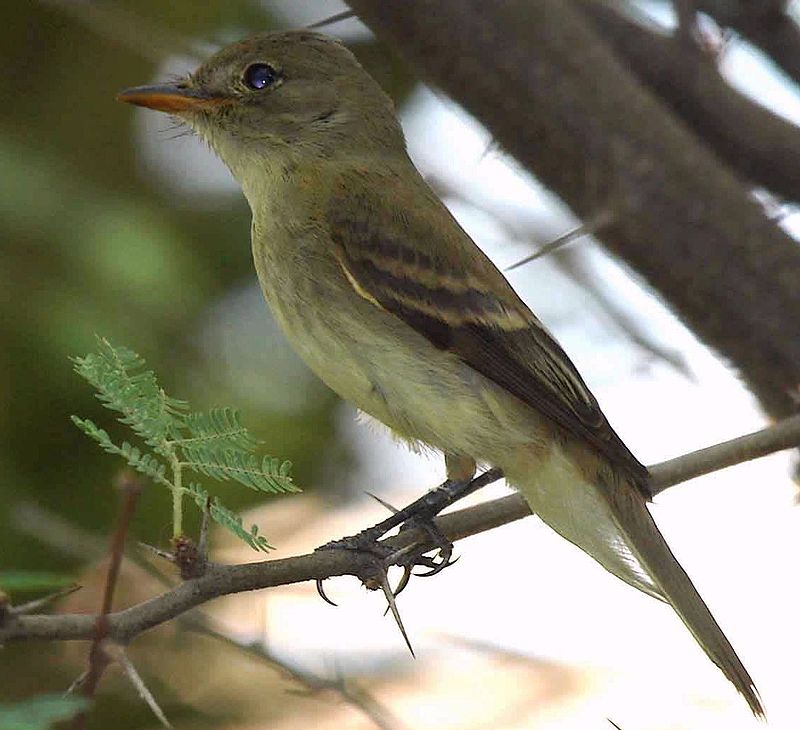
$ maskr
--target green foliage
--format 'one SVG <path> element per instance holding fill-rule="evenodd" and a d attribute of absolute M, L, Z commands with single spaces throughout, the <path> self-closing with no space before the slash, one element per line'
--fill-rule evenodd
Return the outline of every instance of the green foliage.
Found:
<path fill-rule="evenodd" d="M 75 370 L 95 388 L 99 400 L 108 408 L 120 414 L 118 420 L 130 428 L 147 449 L 142 449 L 127 442 L 115 443 L 107 432 L 89 420 L 73 416 L 72 421 L 105 451 L 123 458 L 131 468 L 170 489 L 173 495 L 173 537 L 182 534 L 182 496 L 187 493 L 202 510 L 208 506 L 212 518 L 257 550 L 267 550 L 270 546 L 254 525 L 248 530 L 243 527 L 241 518 L 225 508 L 216 497 L 210 498 L 204 487 L 196 482 L 184 487 L 183 477 L 186 470 L 218 480 L 236 482 L 255 490 L 271 493 L 298 491 L 290 476 L 291 463 L 256 453 L 258 443 L 241 423 L 238 413 L 231 408 L 213 409 L 207 413 L 192 412 L 186 402 L 169 397 L 159 385 L 153 371 L 145 369 L 144 360 L 127 348 L 112 346 L 107 340 L 98 338 L 98 351 L 74 360 Z"/>
<path fill-rule="evenodd" d="M 208 414 L 198 413 L 187 413 L 184 422 L 192 436 L 173 440 L 173 444 L 180 450 L 183 464 L 196 472 L 221 480 L 232 480 L 256 490 L 271 492 L 296 491 L 289 477 L 290 464 L 273 457 L 259 457 L 254 454 L 257 444 L 240 422 L 238 413 L 232 409 L 212 409 Z"/>
<path fill-rule="evenodd" d="M 18 592 L 54 590 L 68 586 L 74 583 L 74 579 L 68 576 L 51 572 L 7 570 L 8 571 L 0 571 L 0 590 L 7 592 Z"/>
<path fill-rule="evenodd" d="M 210 497 L 207 491 L 200 485 L 196 483 L 190 483 L 188 487 L 189 493 L 201 509 L 209 509 L 210 515 L 217 523 L 223 525 L 230 531 L 256 550 L 267 551 L 272 548 L 265 537 L 259 534 L 258 526 L 253 524 L 249 531 L 243 527 L 242 518 L 222 505 L 217 497 Z"/>
<path fill-rule="evenodd" d="M 134 469 L 155 481 L 171 487 L 170 482 L 165 478 L 166 466 L 155 457 L 149 454 L 142 454 L 139 449 L 126 442 L 119 445 L 114 444 L 106 431 L 97 427 L 92 421 L 81 419 L 76 416 L 72 416 L 72 420 L 78 427 L 91 438 L 99 443 L 102 449 L 106 452 L 121 456 Z"/>
<path fill-rule="evenodd" d="M 87 706 L 87 700 L 81 697 L 57 695 L 41 695 L 13 705 L 0 705 L 0 730 L 48 730 L 57 722 L 67 720 L 73 717 Z"/>
<path fill-rule="evenodd" d="M 127 425 L 149 445 L 157 449 L 168 439 L 178 434 L 183 423 L 183 414 L 189 409 L 186 402 L 169 398 L 159 386 L 153 371 L 143 370 L 145 363 L 137 354 L 123 347 L 113 347 L 106 339 L 98 339 L 98 352 L 74 359 L 75 371 L 97 389 L 97 397 L 106 407 L 122 414 L 119 420 Z"/>

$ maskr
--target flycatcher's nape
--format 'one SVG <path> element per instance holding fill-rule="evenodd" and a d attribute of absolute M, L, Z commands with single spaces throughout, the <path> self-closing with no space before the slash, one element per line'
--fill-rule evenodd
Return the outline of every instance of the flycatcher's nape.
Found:
<path fill-rule="evenodd" d="M 180 83 L 136 88 L 121 93 L 118 99 L 176 115 L 211 145 L 240 183 L 253 213 L 253 255 L 264 295 L 283 330 L 303 359 L 331 388 L 407 440 L 432 446 L 446 454 L 449 476 L 465 478 L 478 460 L 499 467 L 544 521 L 624 581 L 670 604 L 714 663 L 718 665 L 759 717 L 764 712 L 751 678 L 657 528 L 647 508 L 647 472 L 612 429 L 591 392 L 563 350 L 436 197 L 407 157 L 404 139 L 389 98 L 341 43 L 321 34 L 301 31 L 259 36 L 225 48 Z"/>

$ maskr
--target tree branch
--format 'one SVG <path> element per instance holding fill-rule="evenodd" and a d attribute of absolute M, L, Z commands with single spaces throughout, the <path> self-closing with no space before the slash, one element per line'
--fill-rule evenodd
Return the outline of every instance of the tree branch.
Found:
<path fill-rule="evenodd" d="M 800 415 L 795 415 L 768 428 L 693 452 L 685 456 L 669 460 L 649 467 L 651 475 L 649 486 L 653 497 L 672 486 L 706 474 L 799 445 L 800 427 Z"/>
<path fill-rule="evenodd" d="M 731 167 L 748 180 L 791 200 L 800 201 L 800 129 L 742 94 L 728 84 L 718 71 L 713 59 L 694 45 L 687 44 L 682 38 L 651 31 L 597 0 L 573 0 L 574 4 L 588 17 L 627 67 Z"/>
<path fill-rule="evenodd" d="M 695 28 L 696 10 L 693 0 L 671 0 L 678 22 L 676 34 L 681 40 L 684 45 L 689 45 L 693 44 L 693 33 Z"/>
<path fill-rule="evenodd" d="M 109 563 L 100 612 L 94 619 L 92 643 L 89 651 L 88 668 L 78 681 L 77 688 L 82 696 L 88 699 L 94 697 L 99 682 L 105 670 L 111 661 L 106 649 L 105 641 L 108 635 L 108 619 L 113 603 L 113 598 L 124 553 L 124 548 L 129 528 L 141 490 L 141 484 L 136 476 L 126 471 L 120 477 L 120 488 L 123 494 L 123 501 L 115 529 L 112 536 L 109 552 Z M 71 727 L 75 730 L 83 730 L 87 722 L 88 712 L 84 710 L 75 715 Z"/>
<path fill-rule="evenodd" d="M 764 52 L 796 82 L 800 84 L 800 28 L 787 11 L 788 0 L 695 0 L 696 8 L 712 17 L 719 25 L 733 29 Z"/>
<path fill-rule="evenodd" d="M 328 550 L 289 558 L 237 565 L 209 564 L 207 572 L 147 601 L 105 616 L 105 637 L 125 645 L 142 633 L 179 616 L 189 610 L 214 598 L 241 592 L 345 575 L 352 575 L 366 580 L 375 574 L 374 557 L 350 551 Z M 766 429 L 658 464 L 651 468 L 653 494 L 657 494 L 669 487 L 692 478 L 777 451 L 800 445 L 800 414 Z M 96 637 L 97 617 L 83 614 L 45 615 L 19 615 L 9 611 L 0 617 L 0 643 L 25 640 L 90 640 Z M 522 495 L 515 494 L 443 515 L 437 519 L 437 525 L 449 540 L 454 541 L 495 528 L 530 515 L 530 510 Z M 428 537 L 423 530 L 411 529 L 383 541 L 387 547 L 398 550 L 414 545 L 428 545 Z"/>
<path fill-rule="evenodd" d="M 406 0 L 400 4 L 375 0 L 350 0 L 350 4 L 370 27 L 489 128 L 498 141 L 585 220 L 605 207 L 613 211 L 615 223 L 603 235 L 603 243 L 645 278 L 699 337 L 716 349 L 739 370 L 768 413 L 779 418 L 794 412 L 791 395 L 800 379 L 800 247 L 765 216 L 744 185 L 714 154 L 635 78 L 572 3 L 561 0 L 509 0 L 500 4 L 477 0 Z"/>

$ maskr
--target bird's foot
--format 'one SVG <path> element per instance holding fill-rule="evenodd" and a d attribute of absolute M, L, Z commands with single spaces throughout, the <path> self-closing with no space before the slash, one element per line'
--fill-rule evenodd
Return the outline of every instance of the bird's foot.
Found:
<path fill-rule="evenodd" d="M 471 485 L 471 481 L 457 482 L 448 480 L 402 509 L 397 509 L 375 495 L 367 493 L 392 513 L 388 518 L 354 535 L 331 541 L 317 548 L 317 551 L 337 549 L 364 552 L 383 560 L 393 557 L 401 558 L 405 564 L 411 551 L 406 549 L 397 551 L 383 544 L 381 540 L 387 533 L 399 525 L 401 530 L 420 529 L 424 531 L 429 539 L 417 547 L 423 548 L 419 556 L 438 548 L 442 557 L 446 556 L 448 560 L 452 553 L 452 544 L 436 525 L 434 519 L 443 509 L 460 497 L 465 488 Z M 432 566 L 427 558 L 419 563 L 431 569 Z M 390 561 L 389 565 L 400 563 Z M 444 568 L 439 567 L 436 572 Z"/>
<path fill-rule="evenodd" d="M 397 509 L 374 495 L 370 495 L 393 513 L 388 518 L 357 534 L 332 541 L 321 546 L 316 550 L 350 550 L 369 554 L 381 563 L 385 569 L 392 565 L 403 567 L 404 574 L 394 592 L 395 596 L 406 587 L 415 567 L 420 566 L 426 569 L 420 576 L 433 576 L 455 562 L 452 558 L 453 546 L 435 523 L 435 517 L 446 507 L 472 490 L 473 480 L 457 481 L 448 480 L 402 509 Z M 403 530 L 418 529 L 425 533 L 427 539 L 396 550 L 380 541 L 388 532 L 398 526 Z M 324 593 L 322 582 L 317 581 L 317 590 L 327 603 L 333 603 Z M 432 556 L 427 554 L 435 550 L 436 554 Z"/>
<path fill-rule="evenodd" d="M 409 648 L 413 654 L 394 599 L 408 584 L 412 575 L 427 577 L 437 574 L 457 561 L 452 557 L 453 545 L 436 524 L 435 518 L 441 511 L 461 498 L 502 477 L 502 471 L 492 469 L 472 479 L 458 480 L 448 480 L 402 509 L 397 509 L 374 495 L 370 495 L 386 507 L 393 514 L 381 522 L 355 535 L 332 541 L 318 547 L 316 551 L 329 550 L 348 550 L 365 553 L 372 557 L 373 566 L 368 575 L 360 576 L 363 584 L 370 590 L 382 590 L 386 596 L 388 605 Z M 382 540 L 388 532 L 399 526 L 400 532 L 417 529 L 425 536 L 401 548 L 392 547 Z M 403 574 L 396 588 L 392 591 L 388 579 L 388 568 L 394 565 L 403 567 Z M 318 594 L 329 604 L 336 605 L 324 592 L 322 578 L 316 581 Z M 412 572 L 416 566 L 426 568 L 425 572 L 417 573 Z"/>
<path fill-rule="evenodd" d="M 369 494 L 392 513 L 387 519 L 354 535 L 331 541 L 321 546 L 316 550 L 349 550 L 368 554 L 373 558 L 372 567 L 368 574 L 361 576 L 362 583 L 369 590 L 382 590 L 387 600 L 387 611 L 391 611 L 399 629 L 410 651 L 414 654 L 412 646 L 402 623 L 395 599 L 408 584 L 412 575 L 427 577 L 437 574 L 456 561 L 452 559 L 453 545 L 434 522 L 435 516 L 455 499 L 469 483 L 447 481 L 400 511 L 373 494 Z M 388 532 L 399 526 L 401 532 L 413 529 L 421 530 L 426 539 L 418 540 L 402 548 L 394 548 L 380 541 Z M 388 568 L 395 565 L 403 568 L 403 574 L 396 588 L 392 590 L 388 578 Z M 325 593 L 322 580 L 318 579 L 315 584 L 319 595 L 329 604 L 336 605 Z M 424 573 L 414 573 L 413 569 L 418 566 L 425 568 Z M 433 557 L 427 554 L 435 550 Z"/>

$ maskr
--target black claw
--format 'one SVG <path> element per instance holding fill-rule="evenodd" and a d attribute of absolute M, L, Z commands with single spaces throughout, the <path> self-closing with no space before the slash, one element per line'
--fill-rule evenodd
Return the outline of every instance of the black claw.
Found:
<path fill-rule="evenodd" d="M 423 530 L 428 536 L 431 542 L 438 551 L 439 560 L 421 555 L 416 557 L 415 564 L 430 568 L 430 571 L 423 573 L 415 573 L 415 575 L 427 577 L 437 574 L 454 562 L 452 559 L 453 545 L 444 535 L 432 519 L 424 520 L 415 518 L 406 524 L 402 528 L 418 528 Z"/>
<path fill-rule="evenodd" d="M 417 577 L 430 577 L 435 575 L 439 573 L 451 564 L 449 563 L 438 563 L 427 571 L 423 572 L 417 572 L 413 574 Z"/>
<path fill-rule="evenodd" d="M 438 561 L 431 559 L 426 560 L 421 560 L 417 562 L 417 566 L 423 566 L 429 568 L 429 570 L 424 572 L 417 572 L 413 574 L 418 577 L 429 577 L 435 575 L 451 565 L 451 562 L 442 560 Z"/>
<path fill-rule="evenodd" d="M 410 580 L 412 573 L 412 566 L 404 566 L 403 574 L 397 586 L 394 591 L 394 596 L 398 597 L 407 586 Z"/>
<path fill-rule="evenodd" d="M 387 600 L 400 629 L 408 643 L 394 600 L 407 586 L 412 575 L 429 577 L 439 573 L 456 562 L 458 558 L 453 558 L 453 545 L 440 530 L 434 521 L 435 516 L 455 501 L 502 477 L 502 471 L 492 469 L 469 481 L 459 482 L 449 480 L 406 507 L 399 510 L 373 494 L 367 493 L 390 511 L 391 515 L 376 525 L 353 536 L 329 542 L 316 550 L 347 550 L 367 553 L 379 562 L 378 580 L 374 581 L 371 576 L 361 580 L 368 589 L 381 588 L 387 596 Z M 379 540 L 398 525 L 401 530 L 419 528 L 427 534 L 427 545 L 406 547 L 394 552 Z M 395 564 L 403 568 L 403 575 L 394 592 L 389 586 L 386 568 Z M 318 594 L 330 605 L 337 606 L 325 594 L 321 580 L 316 580 Z M 438 548 L 438 554 L 433 558 L 425 554 Z M 416 567 L 426 568 L 425 572 L 417 573 L 413 572 Z"/>
<path fill-rule="evenodd" d="M 338 607 L 338 604 L 329 599 L 324 590 L 323 585 L 323 579 L 316 579 L 316 588 L 319 595 L 324 601 L 334 607 Z"/>

